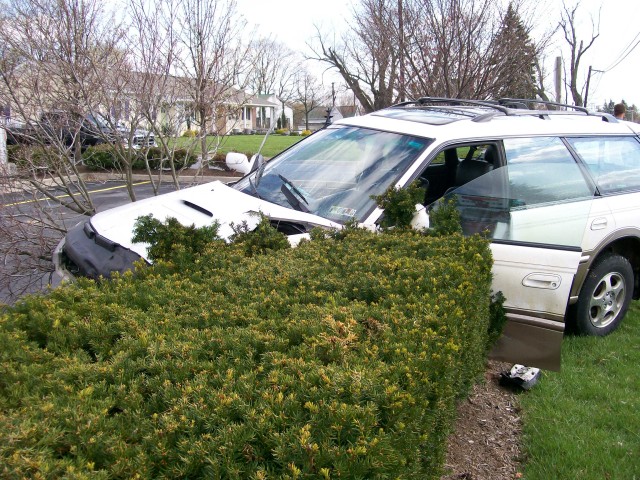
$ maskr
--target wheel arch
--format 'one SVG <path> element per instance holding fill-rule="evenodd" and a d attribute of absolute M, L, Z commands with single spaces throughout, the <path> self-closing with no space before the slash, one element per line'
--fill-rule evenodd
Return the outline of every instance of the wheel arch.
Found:
<path fill-rule="evenodd" d="M 621 236 L 603 243 L 595 250 L 591 252 L 585 252 L 585 256 L 589 258 L 585 263 L 581 264 L 575 279 L 571 294 L 571 299 L 576 301 L 588 273 L 596 261 L 606 254 L 616 254 L 625 257 L 630 263 L 633 269 L 634 277 L 633 299 L 640 299 L 640 238 L 635 231 L 634 234 L 629 234 Z"/>

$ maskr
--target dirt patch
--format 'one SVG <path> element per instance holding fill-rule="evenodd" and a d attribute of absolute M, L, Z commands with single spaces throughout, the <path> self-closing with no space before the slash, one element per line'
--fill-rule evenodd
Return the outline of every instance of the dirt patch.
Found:
<path fill-rule="evenodd" d="M 445 474 L 440 480 L 509 480 L 521 478 L 520 461 L 521 455 L 520 444 L 521 424 L 520 411 L 517 393 L 512 390 L 499 385 L 500 372 L 510 369 L 511 365 L 499 362 L 490 361 L 486 370 L 484 383 L 475 385 L 468 399 L 462 402 L 458 408 L 458 417 L 454 433 L 449 437 L 447 458 L 445 465 Z"/>

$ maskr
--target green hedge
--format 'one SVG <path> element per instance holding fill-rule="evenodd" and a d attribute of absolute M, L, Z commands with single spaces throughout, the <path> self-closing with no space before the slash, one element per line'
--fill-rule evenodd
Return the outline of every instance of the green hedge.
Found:
<path fill-rule="evenodd" d="M 31 171 L 35 170 L 48 171 L 53 171 L 59 168 L 63 168 L 64 163 L 69 161 L 66 157 L 62 156 L 58 151 L 50 147 L 35 145 L 7 145 L 7 162 L 14 163 L 20 171 L 26 170 Z"/>
<path fill-rule="evenodd" d="M 491 258 L 486 239 L 456 235 L 440 239 L 398 229 L 382 235 L 350 229 L 337 235 L 314 234 L 314 240 L 266 255 L 245 256 L 243 246 L 215 242 L 188 265 L 162 261 L 104 283 L 85 280 L 56 289 L 44 298 L 29 297 L 0 317 L 0 477 L 9 478 L 362 478 L 440 478 L 446 438 L 454 418 L 455 402 L 483 369 L 489 329 Z"/>
<path fill-rule="evenodd" d="M 89 168 L 97 170 L 112 169 L 121 169 L 123 164 L 122 160 L 112 145 L 106 144 L 103 144 L 89 147 L 83 152 L 83 163 Z M 131 160 L 133 169 L 142 169 L 146 168 L 146 161 L 151 169 L 165 168 L 169 167 L 169 161 L 160 148 L 156 147 L 150 147 L 150 148 L 131 151 Z M 176 149 L 171 152 L 175 168 L 179 170 L 193 164 L 197 161 L 197 156 L 192 152 L 186 149 Z"/>

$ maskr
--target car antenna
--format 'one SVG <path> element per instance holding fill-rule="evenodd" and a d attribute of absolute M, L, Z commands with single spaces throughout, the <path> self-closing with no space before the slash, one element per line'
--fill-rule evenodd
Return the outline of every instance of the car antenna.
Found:
<path fill-rule="evenodd" d="M 257 192 L 257 187 L 261 179 L 266 163 L 262 154 L 261 153 L 262 149 L 264 146 L 269 135 L 274 129 L 276 122 L 272 122 L 271 126 L 267 131 L 257 152 L 252 158 L 251 167 L 250 173 L 256 170 L 255 179 L 255 184 L 254 188 Z"/>

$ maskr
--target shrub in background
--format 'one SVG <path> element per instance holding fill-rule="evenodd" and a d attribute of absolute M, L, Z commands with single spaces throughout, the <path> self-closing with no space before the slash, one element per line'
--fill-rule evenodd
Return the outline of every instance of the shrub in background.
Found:
<path fill-rule="evenodd" d="M 197 155 L 191 150 L 184 148 L 179 149 L 175 149 L 172 153 L 173 155 L 174 167 L 178 170 L 185 168 L 196 163 L 198 159 Z"/>
<path fill-rule="evenodd" d="M 309 130 L 303 130 L 301 134 L 303 136 L 307 136 L 311 134 L 312 132 Z"/>
<path fill-rule="evenodd" d="M 122 167 L 122 163 L 116 154 L 112 145 L 104 143 L 106 144 L 100 144 L 88 147 L 82 154 L 83 163 L 87 167 L 94 170 L 105 170 L 118 169 Z"/>
<path fill-rule="evenodd" d="M 104 144 L 88 147 L 83 153 L 83 163 L 89 168 L 96 170 L 102 170 L 121 169 L 123 165 L 122 159 L 114 149 L 114 145 Z M 170 165 L 167 157 L 160 147 L 150 147 L 144 149 L 134 150 L 131 159 L 133 169 L 145 169 L 148 162 L 150 168 L 155 170 L 161 168 L 166 168 Z M 197 161 L 197 156 L 191 151 L 187 149 L 176 149 L 169 154 L 173 156 L 175 169 L 179 170 L 191 165 Z"/>
<path fill-rule="evenodd" d="M 221 151 L 216 151 L 216 152 L 211 159 L 212 162 L 217 163 L 225 164 L 226 166 L 226 153 Z"/>
<path fill-rule="evenodd" d="M 189 129 L 182 133 L 182 137 L 194 138 L 195 137 L 198 135 L 198 131 L 197 130 Z"/>
<path fill-rule="evenodd" d="M 15 164 L 19 171 L 51 171 L 61 166 L 64 160 L 56 149 L 47 146 L 31 145 L 7 145 L 7 161 Z M 69 150 L 69 156 L 72 157 L 73 153 Z"/>
<path fill-rule="evenodd" d="M 295 248 L 247 258 L 244 245 L 203 242 L 190 262 L 157 261 L 155 265 L 99 284 L 86 280 L 54 290 L 47 298 L 29 297 L 0 317 L 0 423 L 0 475 L 8 477 L 271 478 L 440 478 L 447 434 L 454 419 L 455 401 L 483 369 L 489 326 L 490 251 L 486 240 L 478 236 L 429 237 L 410 230 L 396 229 L 381 235 L 350 227 L 340 235 L 319 235 Z M 158 259 L 170 256 L 174 244 L 168 241 Z M 160 226 L 149 223 L 148 233 Z M 190 241 L 178 233 L 179 242 Z"/>

